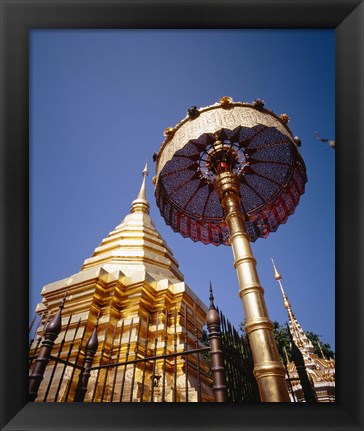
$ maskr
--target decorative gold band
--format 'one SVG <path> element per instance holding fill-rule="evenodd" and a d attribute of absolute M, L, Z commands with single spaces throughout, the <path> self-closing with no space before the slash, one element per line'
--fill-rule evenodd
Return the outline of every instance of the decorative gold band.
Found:
<path fill-rule="evenodd" d="M 273 323 L 271 321 L 268 317 L 260 317 L 262 318 L 257 318 L 253 321 L 251 322 L 247 322 L 245 325 L 245 331 L 248 335 L 257 330 L 267 330 L 272 331 L 274 327 Z"/>
<path fill-rule="evenodd" d="M 242 300 L 243 298 L 243 296 L 253 293 L 260 294 L 264 295 L 264 290 L 262 286 L 259 284 L 253 284 L 249 285 L 246 285 L 240 288 L 239 291 L 239 295 Z"/>
<path fill-rule="evenodd" d="M 261 363 L 254 366 L 254 370 L 253 373 L 257 380 L 267 377 L 272 376 L 284 377 L 285 376 L 285 372 L 284 368 L 281 364 L 280 362 L 274 361 L 267 361 L 262 363 Z"/>
<path fill-rule="evenodd" d="M 252 256 L 242 256 L 240 257 L 235 259 L 234 263 L 234 267 L 236 270 L 238 266 L 243 263 L 247 263 L 256 265 L 256 259 Z"/>

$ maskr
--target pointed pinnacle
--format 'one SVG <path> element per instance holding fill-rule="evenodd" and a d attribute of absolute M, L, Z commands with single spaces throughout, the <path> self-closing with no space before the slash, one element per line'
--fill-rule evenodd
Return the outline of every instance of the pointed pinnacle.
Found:
<path fill-rule="evenodd" d="M 148 162 L 146 162 L 146 164 L 142 172 L 142 174 L 144 177 L 148 175 L 149 171 L 148 170 Z"/>
<path fill-rule="evenodd" d="M 66 299 L 69 289 L 68 288 L 64 295 L 60 305 L 59 308 L 62 309 L 64 308 L 64 306 Z"/>
<path fill-rule="evenodd" d="M 143 213 L 149 214 L 149 204 L 146 197 L 146 177 L 148 174 L 148 165 L 147 162 L 142 172 L 143 177 L 143 181 L 140 190 L 136 199 L 132 202 L 131 211 L 132 212 L 145 212 Z"/>
<path fill-rule="evenodd" d="M 143 181 L 141 187 L 141 188 L 137 197 L 137 199 L 144 200 L 146 201 L 146 177 L 148 174 L 148 168 L 146 163 L 145 167 L 142 172 L 143 177 Z"/>
<path fill-rule="evenodd" d="M 209 287 L 210 294 L 209 298 L 210 302 L 210 309 L 213 308 L 215 308 L 214 303 L 214 299 L 212 287 L 211 280 L 210 283 L 210 289 Z"/>
<path fill-rule="evenodd" d="M 274 272 L 274 276 L 277 281 L 282 279 L 282 278 L 277 269 L 273 260 L 273 258 L 271 258 L 272 264 L 273 264 Z"/>

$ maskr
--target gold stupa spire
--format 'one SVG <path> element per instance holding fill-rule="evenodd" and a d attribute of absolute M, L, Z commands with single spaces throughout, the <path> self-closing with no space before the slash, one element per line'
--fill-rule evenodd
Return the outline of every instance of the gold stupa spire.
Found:
<path fill-rule="evenodd" d="M 289 326 L 294 340 L 297 345 L 300 349 L 307 349 L 307 351 L 313 350 L 313 346 L 311 342 L 307 337 L 297 320 L 293 312 L 290 304 L 283 288 L 282 281 L 282 276 L 278 271 L 274 262 L 271 258 L 273 264 L 274 272 L 274 276 L 280 287 L 283 298 L 284 305 L 287 310 L 289 321 Z"/>
<path fill-rule="evenodd" d="M 146 214 L 149 214 L 149 204 L 146 195 L 146 178 L 149 172 L 147 162 L 142 172 L 143 177 L 143 181 L 140 190 L 136 199 L 132 202 L 131 209 L 130 208 L 131 213 L 136 212 L 142 212 Z"/>
<path fill-rule="evenodd" d="M 130 212 L 109 234 L 94 251 L 91 257 L 85 260 L 81 270 L 87 270 L 91 268 L 101 267 L 109 271 L 119 270 L 128 275 L 139 273 L 144 270 L 156 280 L 167 278 L 174 281 L 183 281 L 183 275 L 179 270 L 177 261 L 174 257 L 172 252 L 157 231 L 149 214 L 149 203 L 146 196 L 146 178 L 148 174 L 148 165 L 146 164 L 142 172 L 143 178 L 142 184 L 136 199 L 132 201 Z"/>
<path fill-rule="evenodd" d="M 274 276 L 280 287 L 280 288 L 283 298 L 284 305 L 287 310 L 288 315 L 289 319 L 289 325 L 293 336 L 296 343 L 299 347 L 302 347 L 303 345 L 300 335 L 300 332 L 297 327 L 297 321 L 294 315 L 287 297 L 283 288 L 281 280 L 282 280 L 282 277 L 278 271 L 272 257 L 272 262 L 274 270 Z"/>
<path fill-rule="evenodd" d="M 273 266 L 274 270 L 274 276 L 276 280 L 281 280 L 281 278 L 282 278 L 277 269 L 273 260 L 274 259 L 271 259 L 272 261 Z"/>
<path fill-rule="evenodd" d="M 284 305 L 287 310 L 288 313 L 291 320 L 291 313 L 294 318 L 292 311 L 287 297 L 285 293 L 281 282 L 282 278 L 276 267 L 275 263 L 274 262 L 272 257 L 271 259 L 274 270 L 274 274 L 275 280 L 277 280 L 280 287 L 284 302 Z"/>

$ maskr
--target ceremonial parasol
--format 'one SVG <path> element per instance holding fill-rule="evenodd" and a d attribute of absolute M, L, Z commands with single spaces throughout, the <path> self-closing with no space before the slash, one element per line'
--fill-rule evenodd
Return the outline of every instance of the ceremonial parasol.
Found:
<path fill-rule="evenodd" d="M 158 206 L 165 221 L 175 231 L 193 240 L 216 245 L 229 244 L 229 234 L 224 218 L 224 212 L 219 202 L 218 194 L 214 187 L 214 181 L 217 175 L 214 165 L 221 159 L 229 159 L 229 168 L 238 175 L 242 210 L 245 215 L 245 225 L 251 241 L 275 231 L 295 210 L 307 180 L 305 166 L 297 149 L 298 138 L 294 138 L 286 124 L 287 116 L 281 118 L 265 108 L 258 102 L 252 104 L 235 102 L 225 102 L 199 109 L 189 109 L 189 115 L 174 127 L 165 130 L 166 138 L 161 147 L 157 161 L 156 196 Z M 223 170 L 226 162 L 221 161 Z M 220 141 L 220 148 L 215 144 Z"/>
<path fill-rule="evenodd" d="M 250 243 L 273 232 L 293 214 L 302 194 L 307 180 L 305 165 L 299 152 L 300 139 L 293 136 L 287 125 L 289 119 L 285 113 L 279 116 L 264 107 L 264 102 L 258 99 L 251 103 L 235 102 L 229 97 L 222 97 L 219 102 L 204 108 L 190 107 L 186 117 L 175 126 L 165 129 L 165 138 L 156 157 L 155 193 L 157 204 L 165 221 L 175 231 L 195 241 L 217 245 L 223 244 L 232 246 L 235 266 L 240 286 L 239 294 L 242 300 L 246 321 L 245 329 L 251 344 L 254 362 L 254 373 L 257 379 L 262 401 L 289 401 L 284 379 L 284 369 L 279 359 L 273 336 L 273 324 L 269 319 L 264 300 L 263 289 L 260 284 Z"/>

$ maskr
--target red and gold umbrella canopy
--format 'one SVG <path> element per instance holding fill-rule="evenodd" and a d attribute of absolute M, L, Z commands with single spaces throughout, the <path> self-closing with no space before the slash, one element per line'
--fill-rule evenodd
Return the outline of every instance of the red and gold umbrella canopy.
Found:
<path fill-rule="evenodd" d="M 224 97 L 216 104 L 200 109 L 193 107 L 189 109 L 188 116 L 173 128 L 165 129 L 166 138 L 159 151 L 156 162 L 155 193 L 157 204 L 165 221 L 175 231 L 195 241 L 217 245 L 224 244 L 229 246 L 229 232 L 224 220 L 224 213 L 214 186 L 214 180 L 219 173 L 227 171 L 235 172 L 239 179 L 242 210 L 245 216 L 246 230 L 252 242 L 277 230 L 279 225 L 286 222 L 288 217 L 293 214 L 307 182 L 306 169 L 297 147 L 299 142 L 298 138 L 294 138 L 286 123 L 289 118 L 285 115 L 278 116 L 264 107 L 262 101 L 258 100 L 252 103 L 233 102 L 231 98 Z"/>

